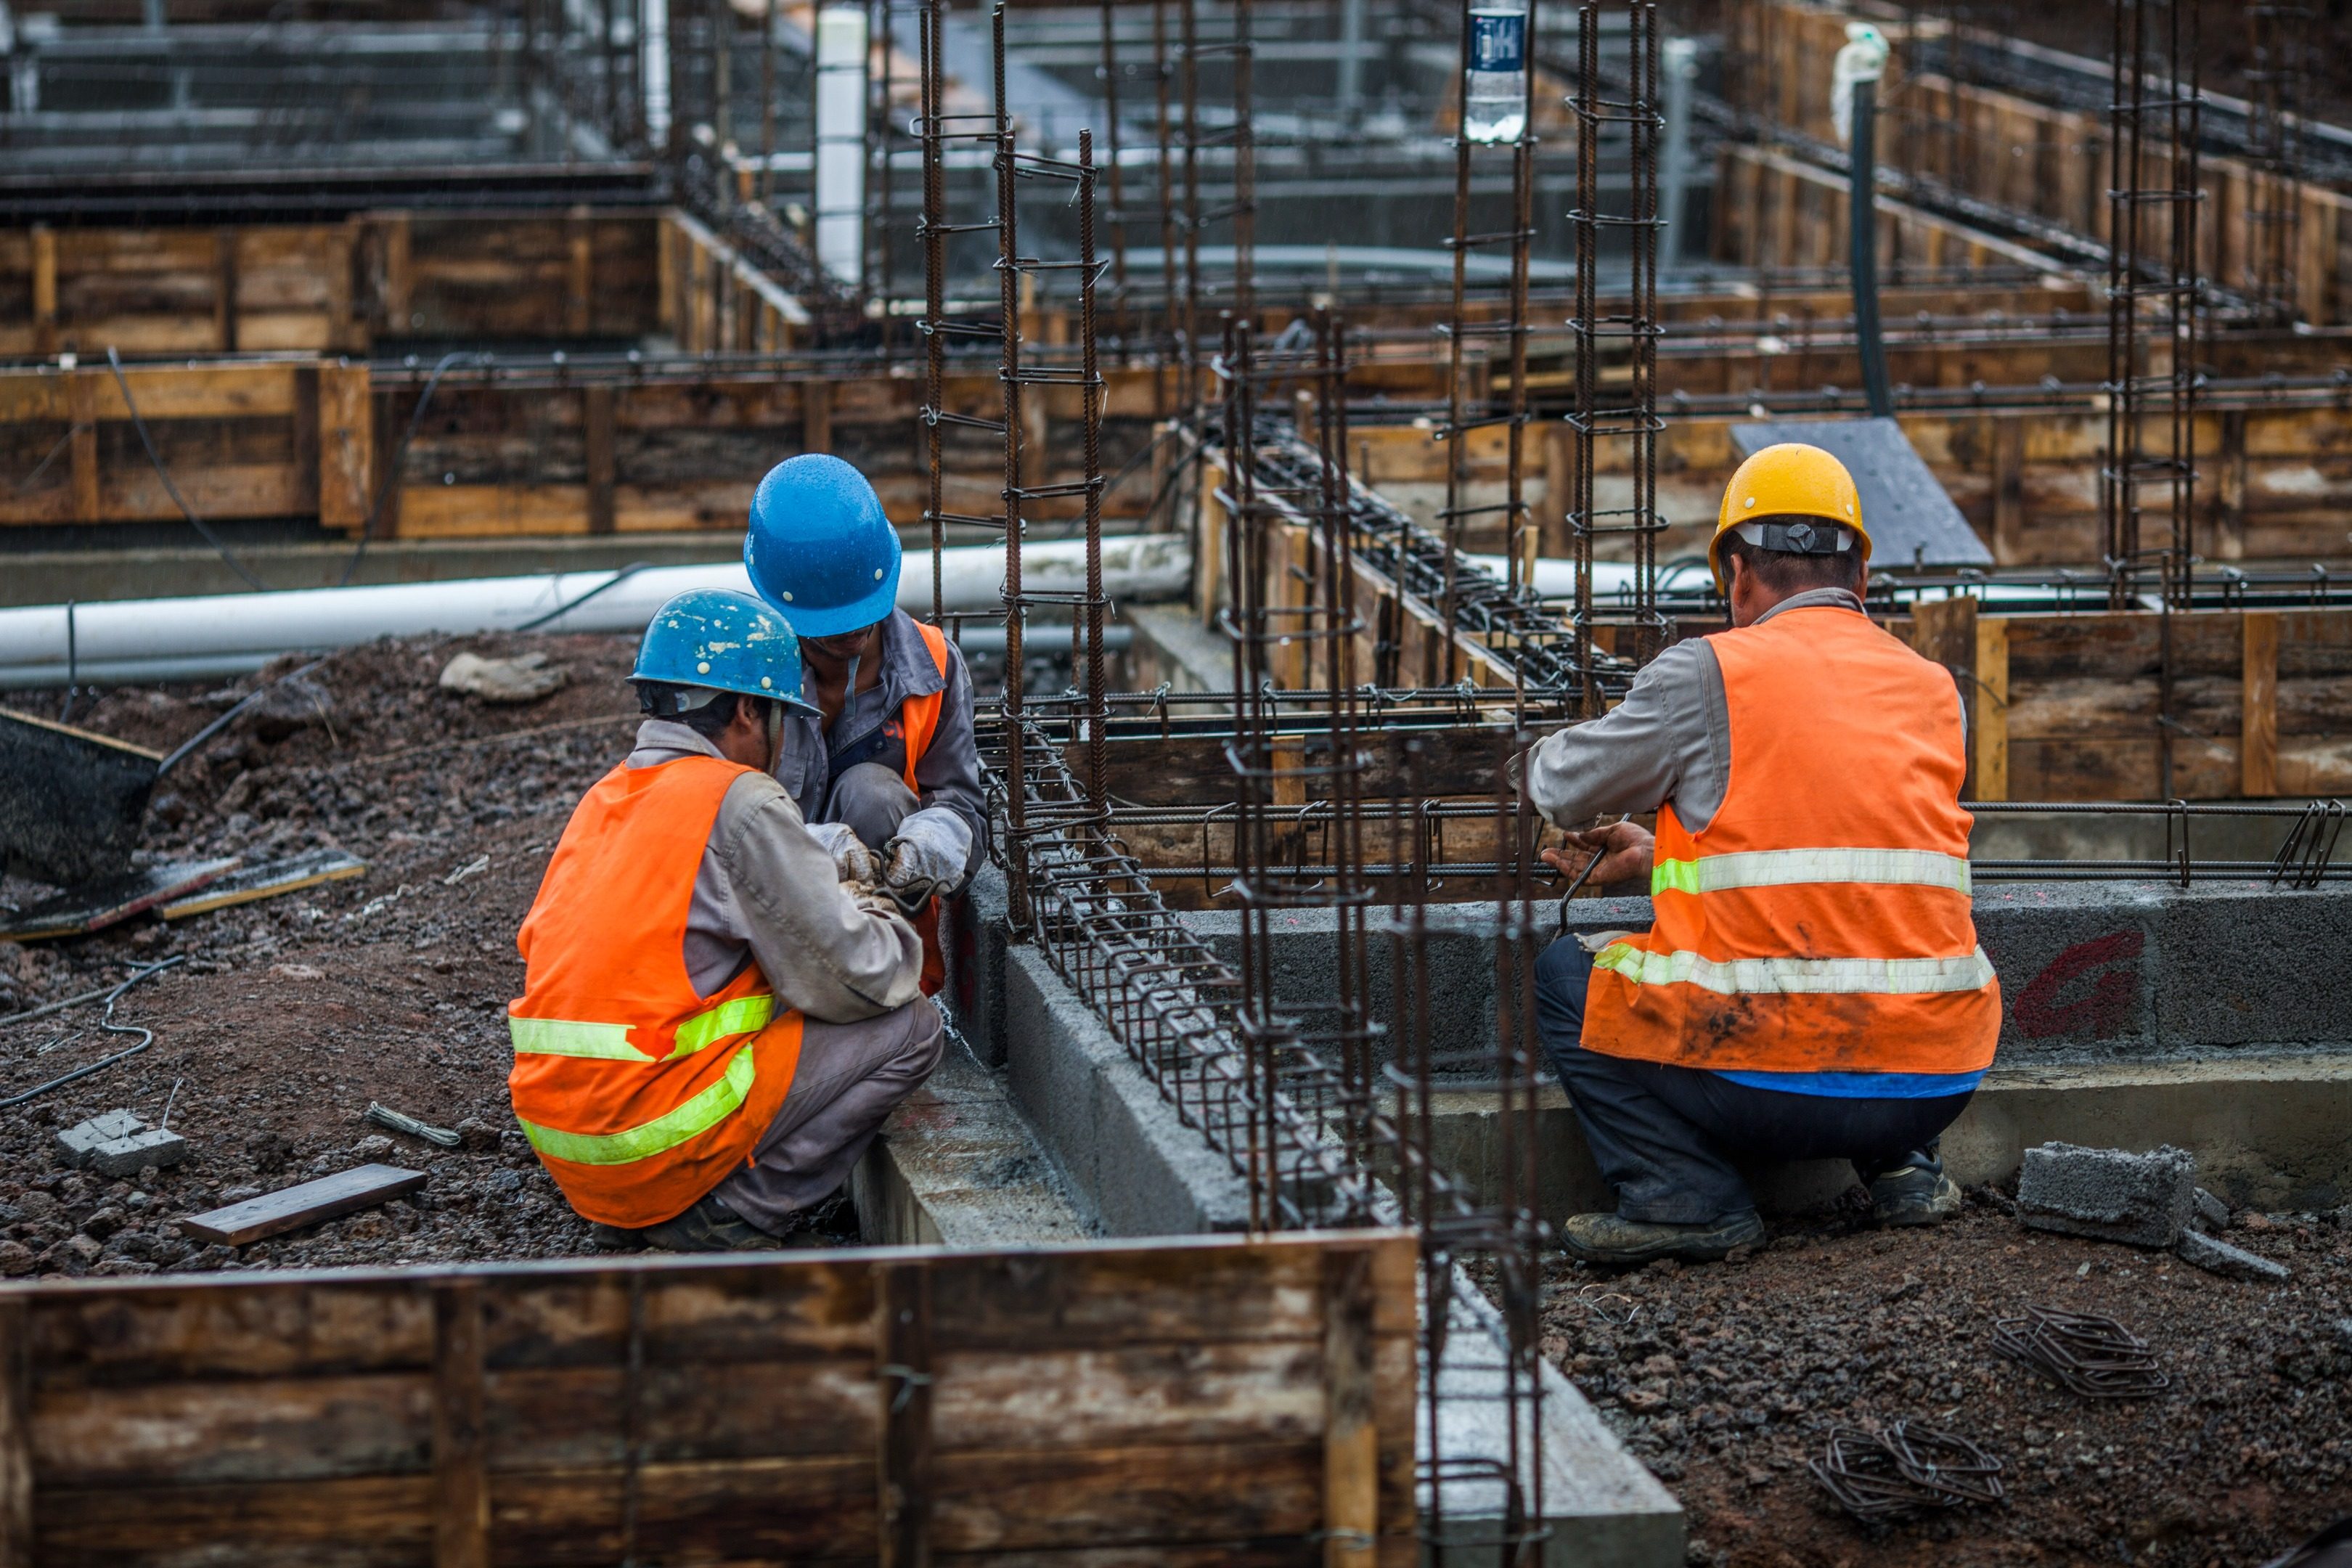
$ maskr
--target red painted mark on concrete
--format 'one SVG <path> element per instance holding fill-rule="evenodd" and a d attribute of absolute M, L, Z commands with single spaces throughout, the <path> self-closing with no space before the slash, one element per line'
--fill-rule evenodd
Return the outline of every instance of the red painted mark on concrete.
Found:
<path fill-rule="evenodd" d="M 2009 1015 L 2020 1033 L 2032 1040 L 2065 1036 L 2105 1037 L 2127 1032 L 2139 980 L 2137 961 L 2144 950 L 2145 932 L 2134 929 L 2086 941 L 2067 949 L 2009 1002 Z M 2074 983 L 2094 974 L 2086 988 Z"/>

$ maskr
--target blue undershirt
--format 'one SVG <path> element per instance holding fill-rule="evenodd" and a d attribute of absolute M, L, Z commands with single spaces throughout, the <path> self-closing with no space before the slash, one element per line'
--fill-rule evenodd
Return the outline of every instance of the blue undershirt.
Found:
<path fill-rule="evenodd" d="M 1716 1075 L 1747 1087 L 1788 1093 L 1846 1099 L 1926 1099 L 1958 1095 L 1974 1091 L 1985 1075 L 1982 1070 L 1948 1074 L 1889 1073 L 1826 1071 L 1816 1072 L 1717 1071 Z"/>

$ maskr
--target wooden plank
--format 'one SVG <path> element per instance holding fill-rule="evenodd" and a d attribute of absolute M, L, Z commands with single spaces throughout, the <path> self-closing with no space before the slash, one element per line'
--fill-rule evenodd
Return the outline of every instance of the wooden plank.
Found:
<path fill-rule="evenodd" d="M 1372 1259 L 1369 1251 L 1349 1249 L 1328 1252 L 1323 1258 L 1325 1324 L 1323 1380 L 1325 1401 L 1323 1559 L 1327 1568 L 1355 1568 L 1371 1562 L 1380 1524 L 1380 1436 L 1374 1415 Z"/>
<path fill-rule="evenodd" d="M 834 383 L 824 378 L 810 378 L 801 384 L 802 413 L 802 445 L 805 452 L 825 454 L 833 451 Z"/>
<path fill-rule="evenodd" d="M 215 326 L 218 350 L 224 353 L 235 353 L 238 346 L 238 234 L 235 228 L 224 227 L 215 232 Z"/>
<path fill-rule="evenodd" d="M 239 1247 L 399 1197 L 424 1185 L 426 1174 L 375 1163 L 178 1221 L 183 1230 L 200 1239 Z"/>
<path fill-rule="evenodd" d="M 366 526 L 374 499 L 374 421 L 370 371 L 366 363 L 322 362 L 318 369 L 318 467 L 319 520 L 322 527 L 354 532 Z"/>
<path fill-rule="evenodd" d="M 36 1561 L 32 1455 L 32 1412 L 30 1397 L 31 1337 L 27 1330 L 31 1306 L 23 1296 L 0 1297 L 0 1568 L 32 1568 Z"/>
<path fill-rule="evenodd" d="M 32 312 L 34 326 L 34 353 L 44 358 L 58 353 L 57 236 L 47 225 L 34 225 L 31 237 L 32 275 Z"/>
<path fill-rule="evenodd" d="M 433 1385 L 434 1568 L 488 1568 L 489 1558 L 489 1490 L 487 1478 L 482 1288 L 478 1279 L 461 1279 L 437 1281 L 434 1287 L 436 1334 Z"/>
<path fill-rule="evenodd" d="M 935 1479 L 932 1458 L 933 1374 L 929 1271 L 920 1262 L 877 1265 L 876 1383 L 881 1408 L 881 1427 L 877 1472 L 878 1554 L 882 1568 L 927 1568 L 930 1560 Z"/>
<path fill-rule="evenodd" d="M 2246 796 L 2262 797 L 2278 795 L 2278 687 L 2281 616 L 2276 611 L 2248 611 L 2243 614 L 2242 647 L 2241 753 L 2241 789 Z"/>
<path fill-rule="evenodd" d="M 418 325 L 414 311 L 413 224 L 407 213 L 393 213 L 381 218 L 383 240 L 383 274 L 380 285 L 384 332 L 395 336 L 405 335 Z"/>
<path fill-rule="evenodd" d="M 615 399 L 614 388 L 599 385 L 583 389 L 583 427 L 588 496 L 587 531 L 593 535 L 613 533 L 615 521 Z"/>
<path fill-rule="evenodd" d="M 2009 617 L 1979 616 L 1976 618 L 1974 679 L 1979 699 L 1974 710 L 1973 798 L 1988 801 L 2009 800 L 2009 752 L 2008 731 L 2010 693 Z"/>
<path fill-rule="evenodd" d="M 434 1437 L 433 1384 L 425 1373 L 265 1379 L 234 1379 L 38 1388 L 35 1399 L 34 1468 L 40 1489 L 113 1486 L 129 1489 L 331 1479 L 425 1469 L 432 1461 Z"/>
<path fill-rule="evenodd" d="M 99 371 L 78 369 L 68 373 L 73 423 L 69 444 L 69 454 L 74 520 L 81 523 L 94 523 L 101 520 L 100 484 L 97 403 Z"/>
<path fill-rule="evenodd" d="M 1977 599 L 1961 596 L 1941 601 L 1923 601 L 1916 606 L 1911 622 L 1911 645 L 1925 658 L 1943 665 L 1951 674 L 1966 716 L 1970 718 L 1967 741 L 1969 755 L 1969 772 L 1963 786 L 1963 797 L 1978 797 L 1973 783 L 1976 744 L 1973 718 L 1980 704 L 1980 695 L 1975 684 Z"/>
<path fill-rule="evenodd" d="M 568 216 L 566 228 L 569 256 L 566 332 L 576 339 L 588 336 L 592 331 L 593 290 L 593 247 L 587 207 L 574 207 Z"/>

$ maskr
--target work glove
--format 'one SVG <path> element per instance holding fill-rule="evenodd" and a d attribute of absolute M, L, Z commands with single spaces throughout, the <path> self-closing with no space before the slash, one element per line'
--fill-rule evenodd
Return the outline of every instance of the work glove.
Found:
<path fill-rule="evenodd" d="M 904 907 L 916 908 L 923 901 L 958 885 L 962 879 L 971 847 L 971 829 L 961 815 L 942 806 L 916 811 L 902 821 L 897 834 L 883 848 L 884 879 L 887 889 Z"/>
<path fill-rule="evenodd" d="M 836 867 L 837 879 L 843 883 L 872 885 L 881 877 L 881 861 L 846 823 L 820 823 L 809 825 L 807 829 L 831 855 Z"/>

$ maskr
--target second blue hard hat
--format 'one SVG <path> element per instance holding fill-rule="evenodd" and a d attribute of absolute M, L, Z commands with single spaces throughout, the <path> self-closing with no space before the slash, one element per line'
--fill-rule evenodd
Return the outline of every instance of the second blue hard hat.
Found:
<path fill-rule="evenodd" d="M 854 466 L 832 456 L 807 453 L 779 464 L 761 479 L 753 498 L 743 554 L 754 590 L 803 637 L 822 637 L 861 629 L 883 619 L 895 608 L 902 557 L 898 537 L 872 486 Z"/>
<path fill-rule="evenodd" d="M 802 696 L 802 660 L 794 627 L 754 596 L 729 589 L 693 589 L 672 597 L 655 614 L 644 635 L 631 680 L 744 694 L 780 700 L 797 708 L 816 711 Z"/>

